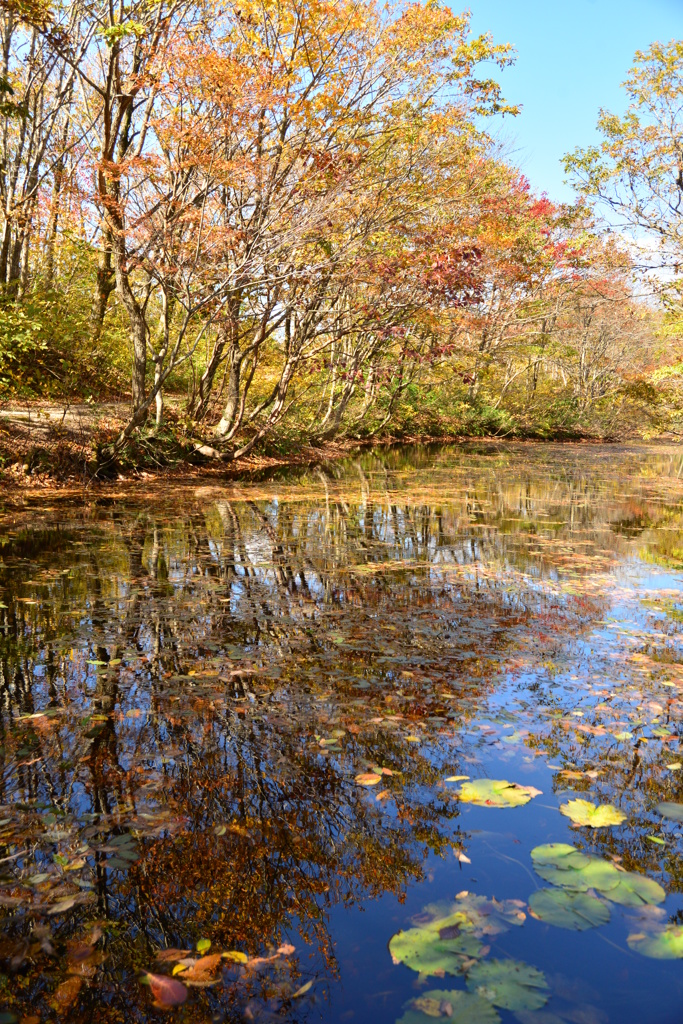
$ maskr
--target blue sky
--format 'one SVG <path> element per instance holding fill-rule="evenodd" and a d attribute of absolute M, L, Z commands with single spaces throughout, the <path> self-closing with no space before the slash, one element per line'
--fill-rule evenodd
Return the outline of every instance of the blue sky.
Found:
<path fill-rule="evenodd" d="M 475 33 L 490 31 L 496 42 L 511 42 L 517 50 L 517 64 L 499 75 L 506 99 L 523 105 L 523 111 L 516 119 L 506 118 L 498 133 L 508 144 L 512 161 L 521 167 L 535 189 L 547 192 L 551 199 L 572 200 L 572 190 L 563 183 L 562 155 L 576 146 L 586 146 L 598 140 L 595 125 L 600 106 L 620 113 L 625 108 L 625 97 L 619 86 L 626 76 L 636 50 L 643 49 L 656 40 L 683 39 L 683 0 L 470 0 L 459 7 L 457 0 L 451 6 L 459 11 L 469 6 L 472 12 L 472 28 Z"/>

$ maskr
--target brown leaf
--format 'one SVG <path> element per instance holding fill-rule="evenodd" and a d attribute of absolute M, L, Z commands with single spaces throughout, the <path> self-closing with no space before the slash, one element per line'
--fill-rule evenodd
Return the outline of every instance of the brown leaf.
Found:
<path fill-rule="evenodd" d="M 84 979 L 80 977 L 70 977 L 61 983 L 53 994 L 51 1002 L 54 1009 L 57 1013 L 63 1013 L 70 1008 L 76 999 L 84 983 Z"/>
<path fill-rule="evenodd" d="M 159 1007 L 172 1007 L 182 1005 L 187 999 L 188 991 L 184 984 L 174 979 L 164 975 L 158 975 L 147 973 L 144 978 L 148 984 L 154 997 L 155 1005 Z"/>
<path fill-rule="evenodd" d="M 192 965 L 182 972 L 182 982 L 188 985 L 203 984 L 215 980 L 216 972 L 222 960 L 221 952 L 205 956 L 193 962 Z"/>
<path fill-rule="evenodd" d="M 171 948 L 169 949 L 161 949 L 157 951 L 155 958 L 156 961 L 160 963 L 171 962 L 177 962 L 185 958 L 190 956 L 192 951 L 187 949 L 185 950 Z"/>
<path fill-rule="evenodd" d="M 365 786 L 373 786 L 381 781 L 381 776 L 374 773 L 361 773 L 355 777 L 355 781 L 358 785 Z"/>

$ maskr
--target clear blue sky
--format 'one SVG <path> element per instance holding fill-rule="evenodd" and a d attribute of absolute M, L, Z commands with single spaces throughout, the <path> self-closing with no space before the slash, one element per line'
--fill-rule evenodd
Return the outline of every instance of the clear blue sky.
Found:
<path fill-rule="evenodd" d="M 626 76 L 636 49 L 643 49 L 656 40 L 683 39 L 683 0 L 470 0 L 461 5 L 451 0 L 453 10 L 471 9 L 473 33 L 491 32 L 496 42 L 511 42 L 517 50 L 517 64 L 498 75 L 506 98 L 524 107 L 517 119 L 506 118 L 498 134 L 510 144 L 513 161 L 523 170 L 536 190 L 547 192 L 551 199 L 571 200 L 573 193 L 563 182 L 565 176 L 560 161 L 565 152 L 596 142 L 595 125 L 600 106 L 621 113 L 626 105 L 620 84 Z"/>

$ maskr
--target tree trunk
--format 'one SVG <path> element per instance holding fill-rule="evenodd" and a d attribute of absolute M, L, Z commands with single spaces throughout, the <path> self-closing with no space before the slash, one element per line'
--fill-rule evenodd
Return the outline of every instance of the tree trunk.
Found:
<path fill-rule="evenodd" d="M 222 418 L 216 428 L 216 434 L 220 437 L 225 437 L 232 428 L 239 408 L 240 390 L 240 382 L 242 355 L 237 347 L 233 345 L 228 357 L 229 361 L 226 403 Z"/>
<path fill-rule="evenodd" d="M 155 422 L 157 428 L 161 427 L 163 420 L 163 409 L 164 405 L 163 400 L 163 392 L 162 387 L 158 387 L 158 388 L 155 398 L 156 407 Z M 162 365 L 159 360 L 155 365 L 155 386 L 157 386 L 162 373 Z"/>
<path fill-rule="evenodd" d="M 0 284 L 5 284 L 7 281 L 7 269 L 9 258 L 11 239 L 11 221 L 8 216 L 5 216 L 2 243 L 0 247 Z"/>
<path fill-rule="evenodd" d="M 55 262 L 55 251 L 58 228 L 62 181 L 64 166 L 61 159 L 55 167 L 53 188 L 47 238 L 45 274 L 48 288 L 53 288 L 54 284 Z"/>
<path fill-rule="evenodd" d="M 99 343 L 110 295 L 116 286 L 115 275 L 112 264 L 112 253 L 109 233 L 107 231 L 103 239 L 104 248 L 96 272 L 96 288 L 91 309 L 91 325 L 94 342 Z"/>
<path fill-rule="evenodd" d="M 129 310 L 130 322 L 130 334 L 132 353 L 132 399 L 134 411 L 138 411 L 144 403 L 145 398 L 147 351 L 146 326 L 144 317 L 138 308 L 135 315 L 131 315 Z"/>
<path fill-rule="evenodd" d="M 222 360 L 222 356 L 227 342 L 225 332 L 221 331 L 216 340 L 206 368 L 199 381 L 198 392 L 193 395 L 188 410 L 195 422 L 201 421 L 207 413 L 209 399 L 212 390 L 216 372 Z"/>

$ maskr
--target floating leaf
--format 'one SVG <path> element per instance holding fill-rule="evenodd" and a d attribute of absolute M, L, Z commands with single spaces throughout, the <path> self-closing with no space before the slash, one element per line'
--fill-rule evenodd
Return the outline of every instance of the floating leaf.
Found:
<path fill-rule="evenodd" d="M 533 893 L 529 899 L 529 907 L 535 916 L 546 923 L 559 927 L 577 931 L 583 931 L 607 923 L 610 918 L 609 908 L 600 900 L 583 892 L 572 892 L 561 889 L 541 889 Z"/>
<path fill-rule="evenodd" d="M 589 857 L 581 853 L 576 847 L 562 843 L 551 843 L 538 846 L 531 850 L 531 856 L 535 865 L 544 865 L 553 866 L 561 870 L 567 870 L 584 866 L 589 862 Z"/>
<path fill-rule="evenodd" d="M 482 961 L 473 965 L 467 973 L 467 987 L 498 1007 L 515 1011 L 540 1009 L 548 1001 L 548 986 L 544 974 L 534 967 L 519 960 L 494 960 Z"/>
<path fill-rule="evenodd" d="M 636 933 L 629 935 L 627 940 L 630 948 L 648 957 L 659 959 L 674 959 L 683 957 L 683 925 L 668 924 L 664 927 L 649 933 Z"/>
<path fill-rule="evenodd" d="M 84 983 L 84 978 L 77 976 L 71 976 L 59 985 L 52 996 L 51 1003 L 54 1009 L 60 1014 L 64 1013 L 70 1008 L 77 998 Z"/>
<path fill-rule="evenodd" d="M 452 783 L 456 782 L 461 781 L 469 780 L 470 776 L 466 775 L 456 775 L 445 778 L 445 782 Z"/>
<path fill-rule="evenodd" d="M 374 773 L 361 773 L 355 777 L 355 781 L 358 785 L 365 786 L 373 786 L 377 784 L 381 781 L 381 775 Z"/>
<path fill-rule="evenodd" d="M 529 802 L 532 797 L 540 794 L 540 790 L 504 780 L 494 780 L 483 779 L 464 783 L 458 793 L 459 798 L 464 802 L 472 803 L 481 806 L 497 807 L 499 808 L 521 806 Z"/>
<path fill-rule="evenodd" d="M 49 908 L 48 914 L 52 915 L 64 913 L 72 908 L 77 903 L 77 896 L 67 897 L 61 900 Z"/>
<path fill-rule="evenodd" d="M 582 799 L 576 799 L 560 806 L 560 812 L 571 819 L 575 824 L 593 827 L 607 827 L 621 824 L 628 817 L 622 811 L 610 804 L 597 805 Z"/>
<path fill-rule="evenodd" d="M 183 983 L 190 985 L 204 986 L 215 983 L 218 969 L 221 965 L 222 957 L 220 953 L 215 953 L 204 956 L 197 960 L 183 976 Z"/>
<path fill-rule="evenodd" d="M 524 738 L 524 734 L 519 731 L 520 730 L 515 729 L 511 734 L 506 735 L 502 737 L 502 741 L 509 744 L 515 744 L 519 742 Z"/>
<path fill-rule="evenodd" d="M 665 840 L 660 837 L 652 835 L 648 835 L 644 838 L 656 844 L 660 845 L 665 846 L 666 844 Z"/>
<path fill-rule="evenodd" d="M 150 988 L 154 997 L 155 1004 L 161 1007 L 172 1007 L 181 1005 L 186 1001 L 188 993 L 187 988 L 177 980 L 164 975 L 158 975 L 146 973 L 142 979 Z"/>
<path fill-rule="evenodd" d="M 158 950 L 155 956 L 155 960 L 160 963 L 165 962 L 176 962 L 191 956 L 191 950 L 187 949 L 170 948 Z"/>
<path fill-rule="evenodd" d="M 590 889 L 595 889 L 603 893 L 609 892 L 619 884 L 621 874 L 614 864 L 598 858 L 586 856 L 575 848 L 564 844 L 547 844 L 534 848 L 531 852 L 535 870 L 544 880 L 561 887 L 584 892 Z"/>
<path fill-rule="evenodd" d="M 300 997 L 307 993 L 313 986 L 313 980 L 309 980 L 292 994 L 290 998 L 295 999 Z"/>
<path fill-rule="evenodd" d="M 672 802 L 661 802 L 656 805 L 656 811 L 662 816 L 671 820 L 679 822 L 683 822 L 683 804 Z"/>
<path fill-rule="evenodd" d="M 472 925 L 466 912 L 458 911 L 447 916 L 434 919 L 423 925 L 399 932 L 392 937 L 389 944 L 389 951 L 395 964 L 402 963 L 421 974 L 442 976 L 446 974 L 456 974 L 460 972 L 464 959 L 481 955 L 483 947 L 473 932 Z"/>
<path fill-rule="evenodd" d="M 502 934 L 512 925 L 521 926 L 527 917 L 523 909 L 525 905 L 522 901 L 514 900 L 497 900 L 467 893 L 456 897 L 457 903 L 449 908 L 464 915 L 465 919 L 461 927 L 471 930 L 473 934 L 479 938 Z"/>
<path fill-rule="evenodd" d="M 425 993 L 406 1004 L 406 1012 L 395 1024 L 434 1024 L 435 1020 L 442 1021 L 446 1024 L 498 1024 L 500 1017 L 491 1004 L 474 993 L 462 991 L 441 991 L 437 990 Z"/>
<path fill-rule="evenodd" d="M 226 951 L 221 954 L 222 958 L 228 961 L 237 963 L 246 964 L 248 961 L 248 956 L 244 953 L 240 951 Z"/>
<path fill-rule="evenodd" d="M 205 938 L 201 938 L 196 944 L 196 948 L 198 952 L 203 953 L 207 952 L 210 948 L 212 944 L 210 939 Z"/>
<path fill-rule="evenodd" d="M 634 872 L 619 872 L 619 884 L 605 894 L 610 901 L 626 906 L 635 907 L 646 905 L 655 905 L 664 901 L 666 894 L 663 888 L 654 880 Z"/>

